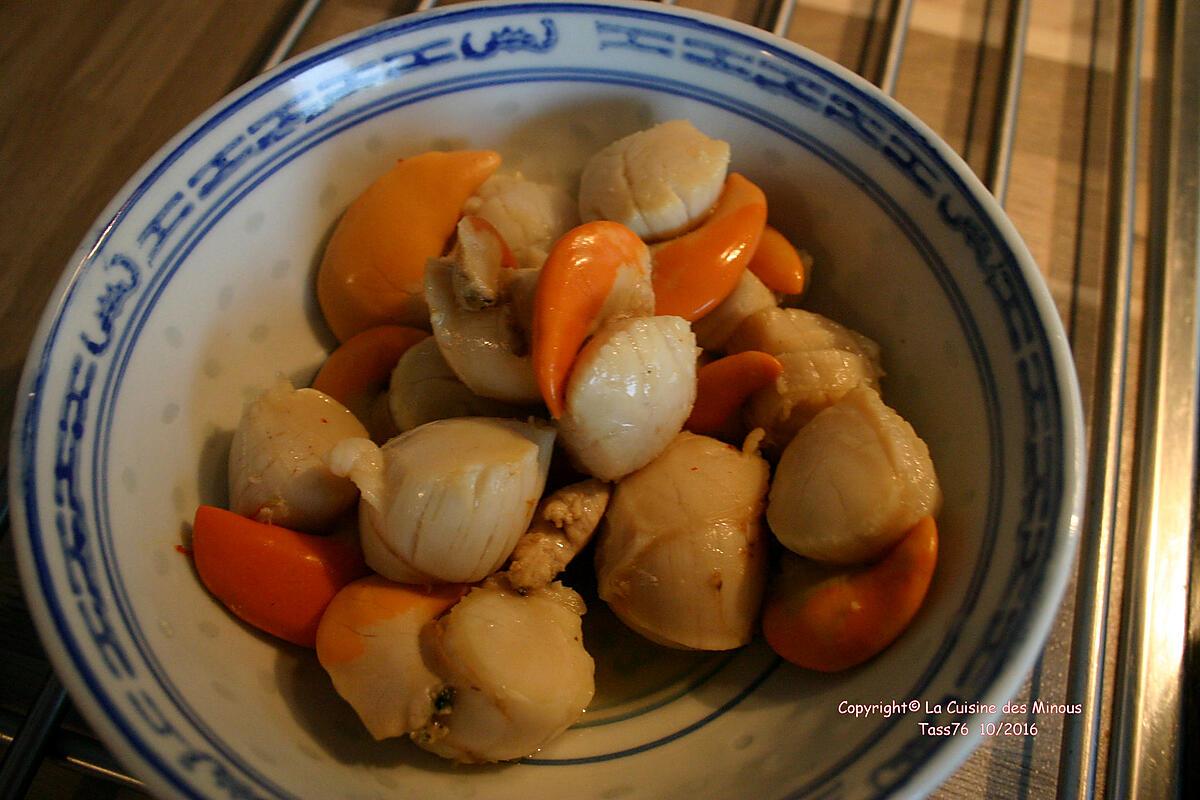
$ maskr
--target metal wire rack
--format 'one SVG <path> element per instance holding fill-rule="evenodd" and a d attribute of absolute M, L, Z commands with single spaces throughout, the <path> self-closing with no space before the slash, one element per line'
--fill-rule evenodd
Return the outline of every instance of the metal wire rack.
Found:
<path fill-rule="evenodd" d="M 1152 8 L 1143 0 L 1095 0 L 1087 91 L 1088 120 L 1084 136 L 1108 143 L 1103 156 L 1098 313 L 1088 348 L 1080 348 L 1080 326 L 1068 318 L 1081 374 L 1090 374 L 1088 494 L 1074 595 L 1065 612 L 1070 641 L 1059 670 L 1064 700 L 1083 710 L 1062 720 L 1056 775 L 1017 784 L 1023 795 L 1171 797 L 1184 795 L 1184 751 L 1194 751 L 1195 699 L 1188 694 L 1189 643 L 1200 641 L 1200 601 L 1187 590 L 1197 557 L 1194 530 L 1200 316 L 1197 301 L 1197 273 L 1200 262 L 1200 5 L 1183 0 L 1164 0 Z M 986 22 L 976 46 L 974 100 L 989 97 L 984 156 L 969 159 L 1002 205 L 1009 193 L 1032 0 L 982 0 L 973 4 Z M 140 785 L 83 728 L 62 723 L 70 704 L 52 672 L 27 709 L 0 709 L 0 741 L 8 743 L 0 767 L 0 800 L 24 796 L 44 758 L 69 764 L 91 776 L 134 789 Z M 897 92 L 914 13 L 915 0 L 871 0 L 855 4 L 867 22 L 856 68 L 887 92 Z M 320 11 L 337 0 L 299 0 L 250 71 L 265 71 L 287 59 Z M 791 0 L 758 0 L 749 19 L 762 28 L 805 44 L 803 25 L 810 4 Z M 6 501 L 0 511 L 0 542 L 9 537 Z M 1104 92 L 1093 78 L 1111 70 L 1112 85 Z M 998 67 L 987 69 L 988 49 L 999 52 Z M 998 48 L 989 24 L 1003 19 Z M 420 0 L 410 11 L 432 8 L 437 0 Z M 1107 117 L 1094 122 L 1096 106 L 1107 106 Z M 1044 666 L 1040 661 L 1030 681 L 1042 681 Z M 960 793 L 953 782 L 941 791 L 948 796 Z M 1100 63 L 1102 50 L 1113 53 L 1111 63 Z"/>

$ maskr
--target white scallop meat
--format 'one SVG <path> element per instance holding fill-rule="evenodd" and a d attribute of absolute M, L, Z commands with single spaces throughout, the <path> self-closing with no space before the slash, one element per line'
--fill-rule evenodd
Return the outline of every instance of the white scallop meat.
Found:
<path fill-rule="evenodd" d="M 695 401 L 697 347 L 688 323 L 677 316 L 623 318 L 604 325 L 581 350 L 567 382 L 565 410 L 558 422 L 560 441 L 574 462 L 584 472 L 605 480 L 615 480 L 645 465 L 658 455 L 681 429 Z"/>
<path fill-rule="evenodd" d="M 747 316 L 726 343 L 726 352 L 735 353 L 750 350 L 762 351 L 776 356 L 786 353 L 832 348 L 856 353 L 876 365 L 880 362 L 880 346 L 868 337 L 829 318 L 811 311 L 795 308 L 769 307 Z"/>
<path fill-rule="evenodd" d="M 522 415 L 520 409 L 515 406 L 475 394 L 458 377 L 446 362 L 435 339 L 429 336 L 410 348 L 401 356 L 391 376 L 388 397 L 389 411 L 398 430 L 404 432 L 434 420 L 471 416 L 514 417 Z"/>
<path fill-rule="evenodd" d="M 527 529 L 544 488 L 555 437 L 554 428 L 543 424 L 488 418 L 466 417 L 430 422 L 394 438 L 381 449 L 362 439 L 342 441 L 330 456 L 333 472 L 349 476 L 362 491 L 359 518 L 364 557 L 371 568 L 392 580 L 409 583 L 478 581 L 497 570 L 511 553 L 518 539 Z"/>

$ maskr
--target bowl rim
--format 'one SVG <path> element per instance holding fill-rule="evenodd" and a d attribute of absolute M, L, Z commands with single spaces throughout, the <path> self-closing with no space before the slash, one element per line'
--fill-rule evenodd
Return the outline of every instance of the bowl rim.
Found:
<path fill-rule="evenodd" d="M 343 35 L 288 60 L 222 97 L 155 152 L 117 192 L 66 266 L 41 317 L 27 355 L 14 414 L 9 457 L 9 491 L 18 562 L 25 597 L 50 661 L 82 713 L 124 763 L 133 765 L 156 793 L 175 794 L 180 789 L 137 751 L 102 708 L 91 685 L 65 646 L 43 597 L 31 547 L 22 476 L 34 466 L 26 462 L 23 446 L 30 410 L 39 397 L 39 353 L 49 355 L 52 336 L 82 272 L 107 239 L 124 212 L 190 142 L 202 140 L 205 131 L 246 102 L 342 52 L 371 45 L 447 19 L 549 11 L 610 13 L 617 11 L 670 23 L 683 21 L 739 37 L 776 55 L 808 62 L 870 98 L 913 131 L 943 161 L 965 195 L 971 197 L 1010 252 L 1027 288 L 1052 357 L 1051 375 L 1056 379 L 1063 437 L 1062 502 L 1043 583 L 1035 600 L 1029 605 L 1023 637 L 980 700 L 998 706 L 1014 696 L 1040 654 L 1055 619 L 1073 567 L 1083 512 L 1085 463 L 1082 403 L 1068 340 L 1044 278 L 1011 221 L 968 166 L 936 133 L 903 106 L 851 71 L 803 46 L 756 27 L 703 11 L 624 0 L 605 2 L 528 2 L 524 0 L 489 0 L 482 2 L 436 8 L 391 19 Z M 928 793 L 950 776 L 982 741 L 978 732 L 946 741 L 901 785 L 904 792 Z"/>

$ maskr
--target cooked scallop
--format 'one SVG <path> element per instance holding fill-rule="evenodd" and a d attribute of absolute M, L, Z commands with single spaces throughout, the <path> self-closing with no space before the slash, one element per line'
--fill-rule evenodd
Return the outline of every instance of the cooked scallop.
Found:
<path fill-rule="evenodd" d="M 594 662 L 583 646 L 581 620 L 585 605 L 575 592 L 557 583 L 522 595 L 502 580 L 492 579 L 473 590 L 430 628 L 426 637 L 443 681 L 445 704 L 429 725 L 411 735 L 416 744 L 439 755 L 464 762 L 493 762 L 520 758 L 534 753 L 577 721 L 594 695 Z"/>
<path fill-rule="evenodd" d="M 773 385 L 751 395 L 742 412 L 746 429 L 762 428 L 765 433 L 765 444 L 776 453 L 786 446 L 800 429 L 818 413 L 846 395 L 851 390 L 860 386 L 877 388 L 877 369 L 868 359 L 857 353 L 831 348 L 784 353 L 776 356 L 783 367 L 783 373 Z"/>
<path fill-rule="evenodd" d="M 726 343 L 726 350 L 732 353 L 753 350 L 767 352 L 780 360 L 785 370 L 774 385 L 761 389 L 751 397 L 742 414 L 747 428 L 762 427 L 765 432 L 765 446 L 776 451 L 787 445 L 797 431 L 816 414 L 859 386 L 877 389 L 883 372 L 880 362 L 880 348 L 873 340 L 822 315 L 801 309 L 770 307 L 747 316 Z"/>
<path fill-rule="evenodd" d="M 604 325 L 580 352 L 567 384 L 565 410 L 559 421 L 560 441 L 578 467 L 592 476 L 613 481 L 649 463 L 678 434 L 695 401 L 697 348 L 688 324 L 683 318 L 662 316 L 621 319 Z"/>
<path fill-rule="evenodd" d="M 444 358 L 462 382 L 476 394 L 514 404 L 536 404 L 541 398 L 529 354 L 529 346 L 512 303 L 502 303 L 479 310 L 469 310 L 458 303 L 454 290 L 454 275 L 457 268 L 452 258 L 430 260 L 426 267 L 425 289 L 433 333 Z"/>
<path fill-rule="evenodd" d="M 731 294 L 710 312 L 693 323 L 693 328 L 699 345 L 706 350 L 723 352 L 726 344 L 743 321 L 762 310 L 775 307 L 778 301 L 775 295 L 751 272 L 747 270 L 742 275 Z"/>
<path fill-rule="evenodd" d="M 549 425 L 488 418 L 465 417 L 432 422 L 404 433 L 380 448 L 363 439 L 344 440 L 331 454 L 330 465 L 334 473 L 350 477 L 362 492 L 359 517 L 364 556 L 369 567 L 395 582 L 476 582 L 497 570 L 510 555 L 519 537 L 527 530 L 546 480 L 555 434 Z"/>
<path fill-rule="evenodd" d="M 597 543 L 596 564 L 599 593 L 623 622 L 652 641 L 671 647 L 707 650 L 726 650 L 748 643 L 753 633 L 765 581 L 766 549 L 760 522 L 768 481 L 768 465 L 750 447 L 744 451 L 708 437 L 682 432 L 656 460 L 618 483 Z"/>
<path fill-rule="evenodd" d="M 782 544 L 799 555 L 822 561 L 843 564 L 863 563 L 879 557 L 923 517 L 937 515 L 943 498 L 928 449 L 909 423 L 885 404 L 875 390 L 859 387 L 814 417 L 788 444 L 775 471 L 766 515 L 771 529 Z"/>
<path fill-rule="evenodd" d="M 725 344 L 729 353 L 756 350 L 778 356 L 786 353 L 833 348 L 855 353 L 863 357 L 878 367 L 880 356 L 880 346 L 868 337 L 817 313 L 797 308 L 768 307 L 747 317 Z"/>
<path fill-rule="evenodd" d="M 374 739 L 402 736 L 426 726 L 436 712 L 443 679 L 432 670 L 420 642 L 421 631 L 461 597 L 466 588 L 456 584 L 417 587 L 394 583 L 376 575 L 353 582 L 340 591 L 326 609 L 317 631 L 316 654 L 339 695 L 351 705 Z"/>
<path fill-rule="evenodd" d="M 522 267 L 537 268 L 542 265 L 554 241 L 568 230 L 578 224 L 577 206 L 570 194 L 562 187 L 530 181 L 517 173 L 492 175 L 464 206 L 464 212 L 482 217 L 494 226 Z"/>
<path fill-rule="evenodd" d="M 402 433 L 434 420 L 471 416 L 514 417 L 523 415 L 518 407 L 475 394 L 460 380 L 446 362 L 435 339 L 431 336 L 408 349 L 400 358 L 392 374 L 388 397 L 389 407 L 394 423 Z"/>
<path fill-rule="evenodd" d="M 331 473 L 323 459 L 339 441 L 352 437 L 367 437 L 367 431 L 358 419 L 340 403 L 315 389 L 294 389 L 285 381 L 281 381 L 245 407 L 232 441 L 228 465 L 230 510 L 249 518 L 307 532 L 323 532 L 356 503 L 358 492 L 351 481 Z"/>
<path fill-rule="evenodd" d="M 723 187 L 730 156 L 729 144 L 708 137 L 686 120 L 672 120 L 623 138 L 602 149 L 587 162 L 581 176 L 579 192 L 580 218 L 585 221 L 604 219 L 623 223 L 647 241 L 661 240 L 680 234 L 697 224 L 714 205 Z"/>

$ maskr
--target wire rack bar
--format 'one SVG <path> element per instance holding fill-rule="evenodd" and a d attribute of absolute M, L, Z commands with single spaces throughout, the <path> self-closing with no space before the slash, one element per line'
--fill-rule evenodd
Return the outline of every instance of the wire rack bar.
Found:
<path fill-rule="evenodd" d="M 66 705 L 66 693 L 53 672 L 51 672 L 34 702 L 29 714 L 21 725 L 0 762 L 0 800 L 17 800 L 25 795 L 42 761 L 50 739 L 57 727 Z"/>
<path fill-rule="evenodd" d="M 1011 0 L 1007 10 L 999 93 L 997 100 L 998 111 L 994 118 L 989 152 L 984 168 L 983 180 L 1001 205 L 1005 204 L 1015 132 L 1030 7 L 1029 0 Z"/>
<path fill-rule="evenodd" d="M 1095 396 L 1092 418 L 1087 497 L 1076 590 L 1066 703 L 1080 705 L 1081 714 L 1065 716 L 1058 780 L 1062 795 L 1090 799 L 1096 792 L 1103 707 L 1104 671 L 1115 533 L 1119 510 L 1125 389 L 1128 364 L 1130 311 L 1135 239 L 1134 215 L 1136 206 L 1140 63 L 1144 12 L 1142 0 L 1124 0 L 1118 14 L 1114 104 L 1110 122 L 1109 183 L 1105 213 L 1104 267 Z"/>
<path fill-rule="evenodd" d="M 291 17 L 288 24 L 283 33 L 275 43 L 268 55 L 260 64 L 257 71 L 261 73 L 270 70 L 287 59 L 305 29 L 321 5 L 323 0 L 303 0 Z"/>
<path fill-rule="evenodd" d="M 888 95 L 894 95 L 908 32 L 913 0 L 893 0 L 890 6 L 887 22 L 887 36 L 883 52 L 880 59 L 878 72 L 875 82 L 878 87 Z"/>
<path fill-rule="evenodd" d="M 1197 267 L 1200 256 L 1200 209 L 1197 192 L 1200 181 L 1200 116 L 1194 101 L 1200 88 L 1200 61 L 1195 46 L 1200 30 L 1200 18 L 1193 0 L 1168 1 L 1161 5 L 1156 52 L 1157 84 L 1150 181 L 1150 224 L 1147 256 L 1138 415 L 1124 609 L 1115 693 L 1114 742 L 1108 777 L 1108 796 L 1180 797 L 1185 648 L 1187 644 L 1188 587 L 1195 490 L 1198 364 Z"/>
<path fill-rule="evenodd" d="M 790 25 L 790 21 L 796 5 L 796 0 L 762 0 L 759 5 L 758 12 L 755 18 L 755 25 L 769 31 L 778 36 L 785 36 Z"/>
<path fill-rule="evenodd" d="M 45 755 L 91 776 L 135 788 L 143 786 L 139 781 L 126 773 L 116 760 L 100 742 L 88 735 L 76 732 L 61 725 L 53 733 L 45 747 Z M 4 709 L 0 709 L 0 743 L 11 745 L 26 716 Z M 5 790 L 0 783 L 0 794 Z"/>

